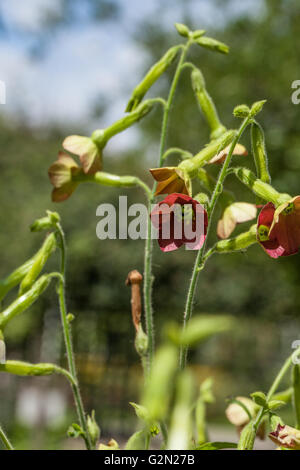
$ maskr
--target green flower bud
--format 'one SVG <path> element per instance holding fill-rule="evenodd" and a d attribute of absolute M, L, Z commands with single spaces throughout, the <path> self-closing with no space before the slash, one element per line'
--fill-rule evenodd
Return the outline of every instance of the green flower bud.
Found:
<path fill-rule="evenodd" d="M 60 221 L 60 217 L 58 213 L 47 210 L 47 216 L 36 220 L 34 222 L 30 227 L 31 232 L 34 232 L 46 230 L 50 230 L 56 227 L 57 223 L 61 222 Z"/>
<path fill-rule="evenodd" d="M 51 274 L 47 274 L 40 277 L 26 293 L 19 297 L 8 307 L 0 313 L 0 328 L 2 329 L 11 319 L 20 314 L 29 308 L 39 297 L 48 287 L 53 277 Z"/>
<path fill-rule="evenodd" d="M 146 356 L 148 349 L 148 337 L 144 331 L 143 330 L 141 323 L 140 323 L 138 327 L 138 328 L 135 339 L 135 348 L 138 354 L 142 357 Z"/>
<path fill-rule="evenodd" d="M 247 105 L 243 104 L 235 107 L 233 112 L 234 116 L 240 118 L 244 118 L 248 117 L 250 113 L 250 109 Z"/>
<path fill-rule="evenodd" d="M 240 251 L 246 249 L 253 244 L 257 243 L 256 232 L 256 224 L 251 227 L 249 231 L 242 233 L 235 237 L 223 240 L 221 240 L 214 245 L 213 251 L 217 253 L 229 253 L 233 251 Z"/>
<path fill-rule="evenodd" d="M 200 30 L 201 29 L 193 31 L 191 35 L 193 39 L 197 39 L 203 36 L 206 32 L 207 31 L 202 29 Z"/>
<path fill-rule="evenodd" d="M 177 167 L 187 173 L 191 177 L 196 176 L 198 169 L 205 165 L 208 161 L 226 147 L 232 142 L 236 135 L 236 131 L 230 129 L 217 139 L 211 142 L 203 149 L 197 154 L 193 157 L 187 160 L 182 161 Z"/>
<path fill-rule="evenodd" d="M 267 407 L 267 399 L 266 395 L 262 392 L 260 391 L 256 391 L 258 392 L 255 392 L 250 395 L 255 403 L 260 406 L 263 407 Z"/>
<path fill-rule="evenodd" d="M 69 426 L 67 433 L 68 437 L 76 439 L 80 437 L 81 436 L 85 436 L 85 433 L 79 424 L 75 423 L 73 423 L 73 424 Z"/>
<path fill-rule="evenodd" d="M 185 25 L 181 23 L 175 23 L 175 27 L 179 35 L 183 36 L 184 37 L 189 37 L 190 33 L 190 32 L 189 28 Z"/>
<path fill-rule="evenodd" d="M 142 100 L 144 96 L 151 87 L 169 67 L 175 59 L 180 49 L 180 46 L 174 46 L 167 51 L 160 60 L 153 65 L 139 84 L 134 90 L 126 108 L 126 112 L 131 112 L 135 111 Z"/>
<path fill-rule="evenodd" d="M 277 415 L 273 413 L 270 413 L 269 416 L 270 427 L 272 431 L 275 431 L 278 427 L 278 425 L 283 426 L 284 426 L 284 423 L 281 418 Z"/>
<path fill-rule="evenodd" d="M 258 123 L 254 122 L 251 127 L 251 135 L 252 151 L 254 158 L 255 163 L 257 172 L 257 176 L 264 182 L 270 184 L 271 182 L 271 178 L 268 169 L 268 159 L 266 151 L 265 143 L 265 139 L 262 127 Z"/>
<path fill-rule="evenodd" d="M 93 409 L 91 416 L 88 416 L 87 419 L 87 426 L 88 432 L 91 438 L 91 440 L 94 445 L 95 446 L 100 436 L 100 429 L 95 419 L 95 412 Z"/>
<path fill-rule="evenodd" d="M 69 324 L 74 321 L 75 317 L 72 313 L 68 313 L 67 318 L 67 320 Z"/>
<path fill-rule="evenodd" d="M 35 260 L 31 268 L 26 275 L 22 281 L 20 287 L 19 291 L 19 295 L 21 295 L 30 289 L 34 282 L 37 278 L 45 265 L 47 261 L 56 248 L 56 238 L 54 233 L 51 233 L 45 240 L 41 248 L 35 258 Z"/>
<path fill-rule="evenodd" d="M 205 206 L 206 205 L 209 203 L 209 197 L 206 193 L 200 192 L 202 193 L 199 193 L 194 196 L 193 195 L 193 199 L 197 201 L 201 204 Z"/>
<path fill-rule="evenodd" d="M 23 376 L 37 376 L 50 375 L 59 371 L 59 369 L 56 365 L 48 363 L 32 364 L 20 361 L 6 361 L 4 364 L 0 364 L 0 372 L 4 372 L 16 375 Z"/>
<path fill-rule="evenodd" d="M 264 182 L 256 177 L 254 173 L 250 170 L 246 168 L 241 167 L 237 167 L 232 169 L 237 178 L 250 189 L 258 196 L 266 201 L 273 202 L 277 207 L 284 202 L 290 200 L 291 196 L 286 194 L 282 194 L 275 190 L 271 185 Z"/>
<path fill-rule="evenodd" d="M 251 420 L 243 429 L 241 433 L 239 442 L 238 446 L 238 450 L 252 450 L 254 445 L 256 434 L 255 428 L 254 427 L 253 420 Z"/>
<path fill-rule="evenodd" d="M 250 113 L 252 117 L 253 117 L 261 111 L 263 107 L 267 100 L 262 100 L 257 102 L 256 102 L 252 105 Z"/>
<path fill-rule="evenodd" d="M 199 45 L 201 46 L 220 53 L 227 54 L 229 51 L 229 47 L 225 44 L 219 41 L 209 37 L 204 36 L 206 37 L 201 37 L 196 39 L 195 42 Z"/>
<path fill-rule="evenodd" d="M 0 281 L 0 301 L 4 298 L 7 293 L 21 282 L 28 272 L 32 267 L 34 263 L 36 255 L 30 259 L 23 264 L 14 271 L 6 278 L 5 279 Z"/>
<path fill-rule="evenodd" d="M 213 101 L 206 89 L 204 77 L 199 69 L 193 69 L 191 76 L 192 86 L 198 103 L 211 129 L 211 133 L 210 137 L 212 140 L 219 137 L 226 132 L 226 128 L 221 123 L 215 106 Z"/>

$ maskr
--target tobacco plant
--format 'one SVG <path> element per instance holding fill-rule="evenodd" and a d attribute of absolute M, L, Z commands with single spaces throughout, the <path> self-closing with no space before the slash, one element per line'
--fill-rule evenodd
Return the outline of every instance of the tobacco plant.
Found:
<path fill-rule="evenodd" d="M 236 129 L 229 129 L 222 123 L 215 104 L 208 91 L 203 73 L 191 58 L 194 47 L 202 47 L 213 53 L 227 54 L 229 49 L 227 45 L 206 35 L 204 30 L 190 31 L 186 25 L 176 24 L 177 33 L 183 38 L 183 42 L 172 47 L 153 65 L 133 91 L 123 116 L 107 128 L 95 130 L 90 137 L 74 135 L 66 137 L 62 144 L 63 149 L 49 169 L 49 177 L 53 186 L 52 199 L 56 203 L 66 200 L 82 183 L 93 183 L 104 190 L 104 186 L 140 189 L 144 192 L 148 209 L 143 276 L 136 270 L 129 272 L 126 283 L 131 289 L 132 320 L 135 330 L 135 348 L 140 357 L 144 373 L 144 384 L 140 404 L 131 403 L 140 423 L 140 429 L 129 438 L 125 450 L 149 449 L 153 436 L 160 435 L 159 445 L 164 449 L 184 449 L 205 450 L 229 448 L 253 450 L 256 435 L 263 437 L 266 424 L 270 427 L 269 437 L 282 449 L 300 449 L 300 391 L 299 348 L 285 361 L 268 392 L 254 392 L 250 396 L 231 399 L 226 409 L 226 414 L 230 422 L 236 426 L 240 434 L 239 443 L 210 442 L 206 420 L 206 406 L 214 401 L 211 377 L 198 385 L 188 364 L 188 349 L 215 335 L 235 328 L 234 317 L 219 315 L 199 315 L 192 317 L 194 300 L 199 280 L 204 274 L 206 263 L 212 255 L 248 250 L 252 245 L 259 244 L 266 254 L 275 260 L 297 253 L 300 245 L 300 197 L 278 192 L 271 184 L 264 132 L 257 118 L 265 103 L 263 99 L 249 106 L 244 104 L 236 106 L 233 111 L 238 123 Z M 87 449 L 94 449 L 99 439 L 100 431 L 93 412 L 88 416 L 84 409 L 79 388 L 72 344 L 71 323 L 75 318 L 66 311 L 65 290 L 66 242 L 58 214 L 47 211 L 47 216 L 36 221 L 30 229 L 35 232 L 44 230 L 48 233 L 39 251 L 0 283 L 0 299 L 17 286 L 16 299 L 0 312 L 0 346 L 1 360 L 0 371 L 18 375 L 45 375 L 57 373 L 63 375 L 69 382 L 73 392 L 78 418 L 68 431 L 69 436 L 83 438 Z M 68 370 L 54 364 L 32 364 L 6 359 L 4 334 L 6 325 L 11 319 L 27 310 L 51 284 L 55 284 L 68 363 Z M 153 243 L 158 243 L 165 256 L 185 245 L 195 252 L 195 260 L 186 296 L 182 326 L 170 321 L 160 334 L 161 342 L 156 349 L 152 294 L 153 281 L 152 258 Z M 105 148 L 113 137 L 146 117 L 156 105 L 160 107 L 162 114 L 159 153 L 150 170 L 153 180 L 152 188 L 135 175 L 117 175 L 106 172 Z M 183 73 L 189 73 L 195 98 L 210 130 L 210 141 L 204 145 L 199 143 L 199 151 L 194 155 L 187 149 L 167 146 L 167 131 L 178 83 Z M 173 77 L 167 97 L 144 98 L 154 83 L 168 70 L 175 66 Z M 247 168 L 234 165 L 235 155 L 248 156 L 248 151 L 239 141 L 247 130 L 251 135 L 251 147 L 248 158 L 253 157 L 256 169 L 255 173 Z M 236 199 L 226 179 L 229 175 L 238 179 L 253 195 L 253 203 L 247 203 Z M 292 401 L 294 410 L 294 427 L 285 424 L 276 410 Z M 57 272 L 41 273 L 51 255 L 57 247 L 60 251 L 61 263 Z M 290 369 L 293 374 L 289 390 L 278 391 L 283 378 Z M 252 220 L 254 225 L 235 236 L 231 236 L 237 225 Z M 177 232 L 178 222 L 181 229 L 188 219 L 194 237 L 190 238 L 181 230 L 180 237 Z M 107 445 L 100 443 L 99 450 L 116 450 L 121 447 L 113 438 Z M 7 449 L 14 448 L 0 427 L 0 438 Z M 223 209 L 219 223 L 213 224 L 216 207 Z M 168 166 L 167 160 L 170 155 L 177 155 L 177 166 Z M 209 170 L 217 164 L 220 168 L 218 178 L 214 178 Z M 220 240 L 208 247 L 208 241 L 214 232 Z M 198 227 L 196 222 L 198 215 L 202 222 Z M 153 227 L 157 235 L 153 241 Z"/>

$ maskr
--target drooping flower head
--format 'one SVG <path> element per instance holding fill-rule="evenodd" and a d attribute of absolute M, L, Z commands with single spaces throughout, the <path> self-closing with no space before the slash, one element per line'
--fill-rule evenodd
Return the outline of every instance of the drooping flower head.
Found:
<path fill-rule="evenodd" d="M 290 426 L 278 424 L 278 425 L 275 431 L 270 433 L 269 436 L 272 441 L 279 446 L 287 448 L 287 449 L 300 450 L 300 431 Z"/>
<path fill-rule="evenodd" d="M 102 169 L 102 150 L 92 138 L 88 137 L 75 135 L 71 135 L 66 138 L 63 142 L 63 148 L 74 155 L 79 156 L 82 166 L 84 173 L 89 174 L 93 174 Z"/>
<path fill-rule="evenodd" d="M 284 202 L 276 209 L 274 203 L 269 203 L 264 206 L 259 214 L 257 228 L 257 238 L 259 242 L 270 257 L 275 258 L 292 255 L 298 252 L 300 245 L 300 196 L 296 196 L 288 201 Z"/>
<path fill-rule="evenodd" d="M 54 187 L 52 194 L 52 202 L 61 202 L 69 198 L 79 184 L 78 182 L 74 180 L 74 176 L 78 176 L 83 171 L 72 158 L 65 153 L 61 152 L 58 155 L 58 159 L 51 165 L 48 171 L 48 174 L 51 182 Z"/>
<path fill-rule="evenodd" d="M 229 145 L 226 147 L 217 154 L 210 160 L 209 159 L 208 164 L 220 164 L 224 162 L 230 150 L 231 146 L 232 145 Z M 248 154 L 247 150 L 244 146 L 240 144 L 236 144 L 236 145 L 233 151 L 233 155 L 236 156 L 247 156 Z"/>
<path fill-rule="evenodd" d="M 206 236 L 208 221 L 207 214 L 204 208 L 199 202 L 184 194 L 178 193 L 173 193 L 157 204 L 152 211 L 150 216 L 153 225 L 158 231 L 158 242 L 161 250 L 165 252 L 173 251 L 179 248 L 183 245 L 186 245 L 188 249 L 195 250 L 199 250 L 202 246 Z"/>
<path fill-rule="evenodd" d="M 149 169 L 154 179 L 158 182 L 156 191 L 155 195 L 165 194 L 180 193 L 187 195 L 189 195 L 189 182 L 188 178 L 183 171 L 177 167 L 165 167 L 161 168 Z"/>

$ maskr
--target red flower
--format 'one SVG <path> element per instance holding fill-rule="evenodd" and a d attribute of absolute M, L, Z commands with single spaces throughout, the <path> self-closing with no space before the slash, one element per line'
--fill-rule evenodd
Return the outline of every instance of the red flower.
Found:
<path fill-rule="evenodd" d="M 300 245 L 300 196 L 297 196 L 282 204 L 276 209 L 273 203 L 266 204 L 262 209 L 258 218 L 257 231 L 257 237 L 259 242 L 270 257 L 275 258 L 292 255 L 298 252 Z"/>
<path fill-rule="evenodd" d="M 178 193 L 174 193 L 169 195 L 162 201 L 156 205 L 150 215 L 153 226 L 158 229 L 158 242 L 161 250 L 167 252 L 179 249 L 182 245 L 186 245 L 188 249 L 199 250 L 203 245 L 206 235 L 208 222 L 207 213 L 203 207 L 199 202 L 184 194 Z"/>

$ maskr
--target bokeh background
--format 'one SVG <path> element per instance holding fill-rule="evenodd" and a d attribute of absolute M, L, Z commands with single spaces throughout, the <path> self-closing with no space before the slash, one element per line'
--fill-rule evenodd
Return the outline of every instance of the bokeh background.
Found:
<path fill-rule="evenodd" d="M 203 70 L 209 91 L 215 99 L 222 119 L 227 127 L 239 125 L 231 114 L 235 105 L 263 99 L 269 100 L 259 118 L 265 129 L 270 168 L 274 184 L 278 189 L 295 195 L 299 193 L 300 161 L 299 107 L 291 102 L 292 82 L 300 78 L 299 63 L 300 10 L 298 0 L 151 0 L 146 2 L 113 0 L 0 0 L 0 79 L 6 83 L 6 105 L 0 105 L 0 201 L 0 277 L 4 277 L 33 253 L 42 241 L 43 234 L 30 234 L 29 225 L 47 209 L 59 210 L 68 241 L 68 310 L 74 314 L 74 341 L 83 395 L 88 410 L 95 409 L 104 437 L 125 438 L 137 423 L 128 401 L 138 401 L 142 371 L 134 347 L 134 332 L 130 317 L 130 293 L 124 282 L 130 269 L 143 269 L 143 241 L 99 241 L 96 236 L 96 207 L 103 202 L 118 203 L 119 192 L 113 189 L 89 186 L 81 186 L 68 201 L 60 205 L 51 203 L 47 169 L 54 160 L 64 137 L 69 134 L 90 134 L 94 129 L 104 127 L 123 115 L 128 96 L 149 67 L 168 47 L 181 41 L 173 26 L 175 21 L 187 23 L 191 29 L 206 28 L 209 34 L 231 45 L 230 55 L 223 56 L 194 47 L 189 57 Z M 284 358 L 291 352 L 291 342 L 299 338 L 300 276 L 298 255 L 276 261 L 269 259 L 258 245 L 244 253 L 212 258 L 200 279 L 195 312 L 230 313 L 239 318 L 234 334 L 217 337 L 194 352 L 190 359 L 200 380 L 212 374 L 215 382 L 216 404 L 209 408 L 209 418 L 215 428 L 226 425 L 224 414 L 226 397 L 266 389 Z M 61 378 L 17 378 L 2 374 L 0 378 L 0 419 L 18 448 L 59 448 L 73 445 L 66 438 L 67 425 L 75 419 L 70 390 Z M 50 288 L 39 302 L 10 325 L 6 333 L 8 357 L 36 362 L 53 360 L 65 364 L 55 288 Z M 157 161 L 161 115 L 158 109 L 135 127 L 113 139 L 105 150 L 105 170 L 121 174 L 137 174 L 150 182 L 147 169 Z M 194 255 L 184 249 L 171 254 L 164 254 L 154 247 L 154 304 L 157 339 L 163 323 L 172 318 L 180 322 Z M 208 130 L 194 100 L 188 71 L 182 75 L 168 132 L 168 146 L 181 146 L 195 153 L 208 141 Z M 166 95 L 173 69 L 154 86 L 149 96 Z M 254 197 L 230 177 L 226 184 L 234 189 L 238 200 L 254 201 Z M 131 202 L 143 201 L 141 191 L 124 191 Z M 245 136 L 243 143 L 250 149 L 249 137 Z M 54 270 L 58 260 L 55 256 L 50 264 Z M 253 166 L 249 156 L 246 164 Z"/>

